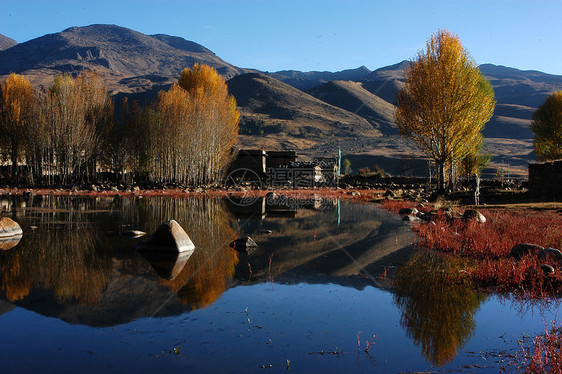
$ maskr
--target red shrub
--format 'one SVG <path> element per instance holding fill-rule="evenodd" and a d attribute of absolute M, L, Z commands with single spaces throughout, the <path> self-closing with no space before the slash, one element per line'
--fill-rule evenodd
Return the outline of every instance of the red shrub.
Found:
<path fill-rule="evenodd" d="M 410 201 L 387 200 L 386 200 L 381 201 L 381 207 L 384 209 L 397 214 L 401 209 L 406 208 L 410 208 L 415 207 L 419 204 L 418 203 Z"/>
<path fill-rule="evenodd" d="M 494 288 L 499 292 L 521 291 L 528 297 L 544 298 L 558 294 L 562 281 L 561 270 L 556 262 L 551 260 L 538 261 L 537 256 L 529 256 L 517 261 L 510 256 L 511 247 L 519 243 L 533 243 L 545 247 L 562 248 L 562 216 L 554 213 L 542 212 L 530 212 L 518 213 L 502 211 L 482 211 L 488 220 L 484 224 L 473 221 L 466 222 L 459 219 L 449 220 L 443 213 L 437 213 L 432 224 L 422 223 L 413 226 L 418 235 L 418 246 L 442 252 L 447 255 L 448 261 L 460 261 L 461 265 L 450 268 L 457 269 L 447 278 L 452 282 L 461 282 L 484 288 Z M 395 211 L 401 207 L 410 207 L 396 202 L 387 202 L 382 207 Z M 551 264 L 556 270 L 554 274 L 545 275 L 541 267 L 542 263 Z"/>
<path fill-rule="evenodd" d="M 534 352 L 531 361 L 526 370 L 527 373 L 562 373 L 562 337 L 560 328 L 557 328 L 554 323 L 551 328 L 546 331 L 544 335 L 536 337 L 534 341 Z"/>

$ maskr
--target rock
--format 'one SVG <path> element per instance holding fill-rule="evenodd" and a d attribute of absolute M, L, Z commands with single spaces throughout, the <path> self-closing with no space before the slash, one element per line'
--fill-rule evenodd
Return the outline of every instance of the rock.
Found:
<path fill-rule="evenodd" d="M 418 212 L 416 216 L 422 220 L 428 222 L 429 222 L 433 221 L 435 214 L 430 212 L 430 213 L 425 214 L 421 212 Z"/>
<path fill-rule="evenodd" d="M 400 215 L 416 215 L 419 213 L 417 209 L 415 208 L 401 208 L 399 212 Z"/>
<path fill-rule="evenodd" d="M 553 274 L 555 273 L 555 269 L 550 265 L 546 264 L 542 264 L 540 265 L 541 271 L 542 269 L 545 274 Z"/>
<path fill-rule="evenodd" d="M 266 234 L 271 234 L 272 232 L 272 230 L 266 229 L 262 230 L 261 229 L 261 233 Z"/>
<path fill-rule="evenodd" d="M 417 216 L 407 215 L 406 215 L 401 219 L 403 220 L 401 221 L 408 222 L 412 223 L 422 221 Z"/>
<path fill-rule="evenodd" d="M 252 252 L 258 247 L 257 243 L 250 237 L 248 236 L 244 236 L 235 240 L 229 244 L 230 246 L 236 250 L 250 254 Z"/>
<path fill-rule="evenodd" d="M 162 224 L 147 238 L 137 245 L 137 251 L 152 251 L 175 252 L 184 252 L 193 251 L 195 247 L 192 241 L 182 227 L 173 219 Z"/>
<path fill-rule="evenodd" d="M 539 259 L 550 258 L 556 261 L 562 261 L 562 253 L 559 249 L 551 248 L 549 247 L 539 252 L 538 257 Z"/>
<path fill-rule="evenodd" d="M 0 238 L 6 238 L 23 235 L 23 232 L 19 224 L 11 219 L 7 217 L 3 217 L 1 218 L 0 219 Z"/>
<path fill-rule="evenodd" d="M 396 195 L 392 190 L 388 189 L 387 189 L 384 195 L 386 197 L 392 197 L 392 198 L 396 197 Z"/>
<path fill-rule="evenodd" d="M 530 254 L 534 254 L 538 255 L 544 248 L 541 246 L 535 244 L 525 243 L 521 243 L 516 245 L 512 248 L 510 252 L 510 256 L 516 259 L 519 259 L 526 255 Z"/>
<path fill-rule="evenodd" d="M 27 198 L 32 198 L 36 196 L 36 193 L 33 191 L 24 191 L 23 196 Z"/>
<path fill-rule="evenodd" d="M 121 233 L 121 235 L 134 238 L 146 235 L 146 232 L 145 232 L 138 230 L 126 230 Z"/>
<path fill-rule="evenodd" d="M 479 211 L 472 209 L 467 209 L 463 214 L 462 219 L 465 221 L 475 220 L 480 223 L 484 223 L 486 222 L 486 218 Z"/>

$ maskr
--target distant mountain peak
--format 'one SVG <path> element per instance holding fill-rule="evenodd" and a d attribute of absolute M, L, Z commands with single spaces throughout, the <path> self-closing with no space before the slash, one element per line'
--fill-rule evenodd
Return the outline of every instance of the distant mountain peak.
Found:
<path fill-rule="evenodd" d="M 14 72 L 31 76 L 34 84 L 45 86 L 50 85 L 54 76 L 61 73 L 77 74 L 85 70 L 94 70 L 104 78 L 111 92 L 143 92 L 176 81 L 183 69 L 192 67 L 194 63 L 206 64 L 213 67 L 227 79 L 246 71 L 225 62 L 205 47 L 182 38 L 159 34 L 151 36 L 120 26 L 108 24 L 93 24 L 95 25 L 70 27 L 58 33 L 49 34 L 20 44 L 0 52 L 0 76 Z"/>
<path fill-rule="evenodd" d="M 4 50 L 9 48 L 17 44 L 17 41 L 14 40 L 4 35 L 0 34 L 0 50 Z"/>

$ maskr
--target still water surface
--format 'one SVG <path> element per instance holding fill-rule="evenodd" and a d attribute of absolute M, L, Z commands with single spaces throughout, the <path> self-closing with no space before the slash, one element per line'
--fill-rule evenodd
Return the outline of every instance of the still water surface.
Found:
<path fill-rule="evenodd" d="M 44 196 L 31 199 L 8 197 L 2 198 L 3 213 L 20 222 L 25 234 L 16 247 L 0 251 L 0 336 L 2 347 L 0 365 L 3 373 L 22 372 L 210 372 L 378 372 L 414 372 L 425 371 L 498 372 L 499 366 L 515 371 L 502 356 L 520 351 L 518 340 L 538 334 L 558 315 L 559 305 L 531 305 L 479 293 L 461 286 L 443 287 L 439 278 L 439 257 L 413 250 L 413 234 L 398 218 L 372 205 L 343 204 L 335 200 L 311 199 L 300 203 L 258 200 L 242 207 L 237 201 L 214 199 L 127 198 L 77 198 Z M 150 232 L 167 219 L 177 219 L 197 247 L 192 257 L 162 260 L 139 255 L 134 249 L 139 240 L 119 235 L 123 230 L 134 229 Z M 250 254 L 233 251 L 227 244 L 241 234 L 251 235 L 260 247 Z M 375 344 L 365 353 L 366 340 Z"/>

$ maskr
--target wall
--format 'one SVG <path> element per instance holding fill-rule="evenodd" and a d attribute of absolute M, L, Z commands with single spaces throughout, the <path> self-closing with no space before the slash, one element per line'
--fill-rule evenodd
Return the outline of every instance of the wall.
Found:
<path fill-rule="evenodd" d="M 552 201 L 562 201 L 562 160 L 561 160 L 529 164 L 529 193 L 536 197 L 543 198 Z"/>

